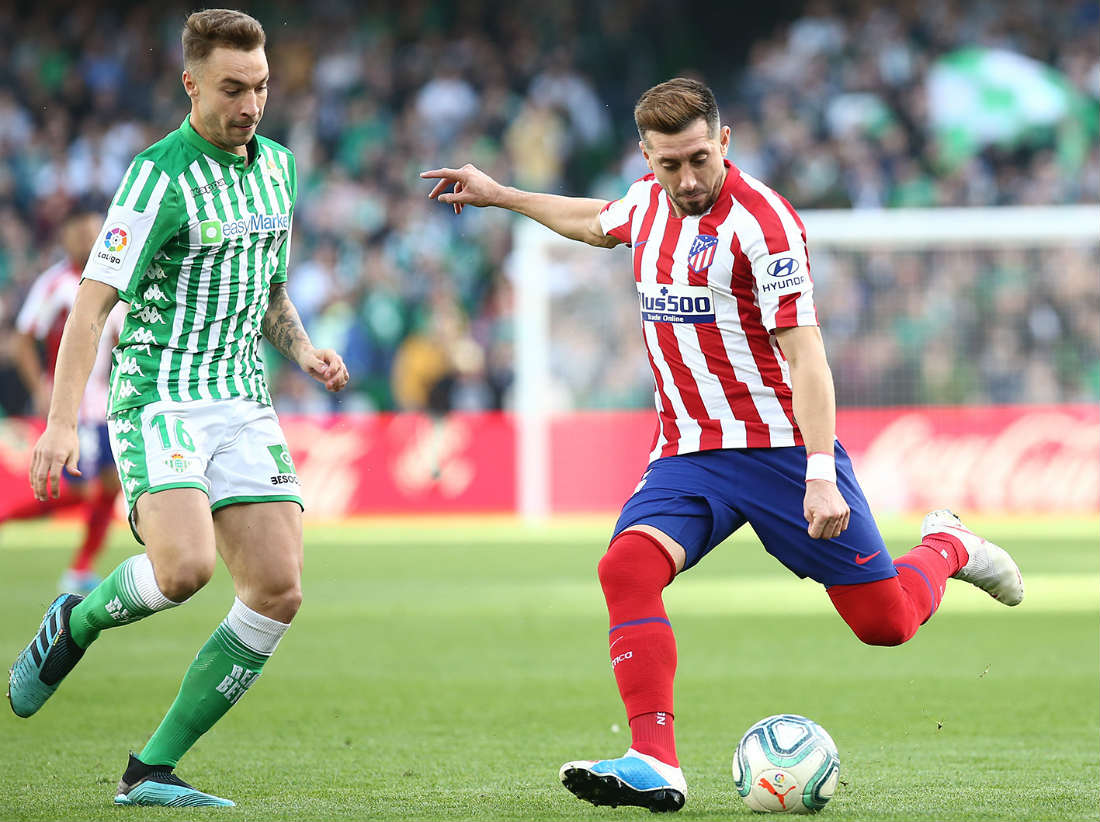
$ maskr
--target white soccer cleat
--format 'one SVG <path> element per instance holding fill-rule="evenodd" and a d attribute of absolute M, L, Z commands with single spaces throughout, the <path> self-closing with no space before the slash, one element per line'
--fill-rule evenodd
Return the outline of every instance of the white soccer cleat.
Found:
<path fill-rule="evenodd" d="M 578 797 L 596 805 L 616 807 L 625 805 L 644 807 L 653 812 L 674 812 L 680 810 L 685 803 L 687 788 L 681 769 L 662 762 L 653 757 L 629 749 L 625 756 L 615 759 L 595 761 L 575 761 L 564 764 L 558 774 L 564 786 Z"/>
<path fill-rule="evenodd" d="M 1018 605 L 1024 597 L 1024 586 L 1019 568 L 1010 555 L 1002 548 L 970 531 L 950 509 L 939 509 L 926 515 L 922 523 L 921 534 L 922 538 L 930 534 L 942 533 L 959 538 L 969 554 L 969 562 L 952 576 L 969 583 L 988 593 L 991 597 L 1008 606 Z"/>

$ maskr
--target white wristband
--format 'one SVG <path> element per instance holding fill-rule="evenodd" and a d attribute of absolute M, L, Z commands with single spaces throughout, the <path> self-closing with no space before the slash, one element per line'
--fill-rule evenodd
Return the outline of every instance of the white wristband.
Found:
<path fill-rule="evenodd" d="M 814 452 L 807 456 L 806 481 L 815 480 L 824 480 L 836 484 L 835 458 L 831 455 L 823 452 Z"/>

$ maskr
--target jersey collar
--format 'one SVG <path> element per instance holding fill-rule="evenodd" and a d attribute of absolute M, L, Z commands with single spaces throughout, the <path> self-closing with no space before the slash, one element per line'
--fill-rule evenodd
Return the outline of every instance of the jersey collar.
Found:
<path fill-rule="evenodd" d="M 199 134 L 190 123 L 190 115 L 187 115 L 182 122 L 179 130 L 190 144 L 197 149 L 223 165 L 234 166 L 248 168 L 258 155 L 257 147 L 257 139 L 255 134 L 246 147 L 247 157 L 223 150 L 209 142 Z"/>

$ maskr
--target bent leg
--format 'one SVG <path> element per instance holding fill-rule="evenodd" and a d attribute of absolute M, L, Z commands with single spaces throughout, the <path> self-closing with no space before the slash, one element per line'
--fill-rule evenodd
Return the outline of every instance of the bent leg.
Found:
<path fill-rule="evenodd" d="M 206 495 L 195 488 L 177 488 L 141 495 L 135 505 L 137 529 L 146 545 L 146 553 L 133 556 L 124 561 L 71 612 L 70 625 L 74 642 L 85 648 L 96 639 L 101 630 L 134 622 L 151 614 L 180 604 L 206 584 L 212 576 L 215 559 L 214 536 Z"/>
<path fill-rule="evenodd" d="M 185 675 L 178 697 L 139 756 L 140 763 L 174 767 L 185 752 L 233 706 L 255 682 L 301 604 L 302 547 L 300 506 L 290 501 L 230 505 L 213 513 L 218 548 L 235 582 L 237 596 L 228 614 L 201 649 Z"/>
<path fill-rule="evenodd" d="M 830 586 L 827 591 L 838 612 L 860 640 L 871 645 L 894 646 L 908 641 L 923 623 L 927 622 L 939 607 L 948 578 L 966 562 L 966 554 L 958 540 L 948 536 L 929 534 L 923 542 L 895 561 L 897 577 L 867 583 Z"/>

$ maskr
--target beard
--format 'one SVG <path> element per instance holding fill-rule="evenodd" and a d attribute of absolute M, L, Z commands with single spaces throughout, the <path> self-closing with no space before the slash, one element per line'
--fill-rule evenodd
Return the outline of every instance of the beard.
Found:
<path fill-rule="evenodd" d="M 689 199 L 674 195 L 669 191 L 670 198 L 681 212 L 686 216 L 700 216 L 710 209 L 714 205 L 721 185 L 720 181 L 714 188 L 702 196 L 698 196 L 694 199 Z"/>

